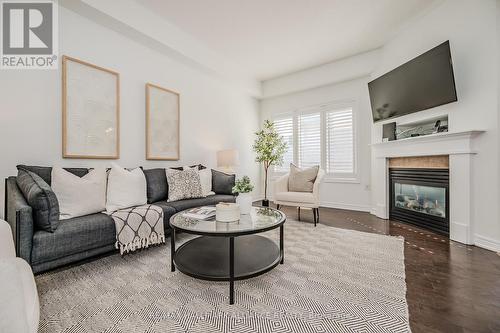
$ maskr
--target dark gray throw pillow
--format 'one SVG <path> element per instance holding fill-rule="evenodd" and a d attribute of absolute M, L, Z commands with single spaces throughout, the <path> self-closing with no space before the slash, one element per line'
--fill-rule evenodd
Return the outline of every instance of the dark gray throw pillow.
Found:
<path fill-rule="evenodd" d="M 37 228 L 49 232 L 53 232 L 57 229 L 59 222 L 59 204 L 56 196 L 49 185 L 39 176 L 33 172 L 20 168 L 19 167 L 16 183 L 26 199 L 26 200 L 33 210 L 34 221 Z"/>
<path fill-rule="evenodd" d="M 147 185 L 147 200 L 148 204 L 163 200 L 167 200 L 168 194 L 168 187 L 166 175 L 166 170 L 163 168 L 156 168 L 154 169 L 147 169 L 143 170 L 146 179 Z"/>
<path fill-rule="evenodd" d="M 226 173 L 215 170 L 212 169 L 212 191 L 216 193 L 217 194 L 225 194 L 232 195 L 232 188 L 234 187 L 235 183 L 235 175 L 226 174 Z"/>
<path fill-rule="evenodd" d="M 198 170 L 202 170 L 207 168 L 203 165 L 201 164 L 197 164 L 195 165 L 188 166 L 191 168 L 198 168 Z M 173 167 L 169 168 L 172 169 L 182 171 L 184 167 L 182 166 L 180 167 Z"/>

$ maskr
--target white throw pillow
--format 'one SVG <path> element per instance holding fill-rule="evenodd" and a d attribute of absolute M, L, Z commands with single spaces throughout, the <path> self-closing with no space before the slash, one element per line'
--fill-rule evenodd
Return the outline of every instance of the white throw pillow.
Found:
<path fill-rule="evenodd" d="M 212 173 L 211 169 L 202 169 L 204 170 L 199 170 L 200 183 L 201 183 L 202 190 L 202 194 L 204 197 L 215 194 L 212 190 Z"/>
<path fill-rule="evenodd" d="M 107 199 L 106 204 L 106 211 L 109 213 L 122 209 L 143 205 L 147 203 L 147 189 L 145 176 L 141 168 L 137 168 L 129 171 L 121 167 L 114 163 L 112 163 L 112 167 L 108 175 Z"/>
<path fill-rule="evenodd" d="M 105 210 L 106 196 L 106 171 L 103 167 L 90 170 L 89 173 L 81 177 L 75 175 L 59 167 L 53 167 L 51 174 L 51 186 L 59 202 L 60 220 L 102 212 Z"/>

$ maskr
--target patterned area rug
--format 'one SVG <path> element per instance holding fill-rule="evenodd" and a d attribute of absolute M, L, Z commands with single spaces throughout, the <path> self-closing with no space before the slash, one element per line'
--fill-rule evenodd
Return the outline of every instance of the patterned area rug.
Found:
<path fill-rule="evenodd" d="M 324 226 L 290 221 L 285 223 L 285 263 L 259 277 L 235 283 L 235 305 L 228 305 L 228 283 L 196 280 L 178 272 L 170 273 L 170 248 L 169 244 L 141 251 L 122 258 L 117 254 L 61 271 L 46 273 L 36 277 L 41 305 L 40 332 L 236 332 L 410 332 L 406 298 L 403 239 Z M 278 229 L 266 234 L 277 239 Z M 179 244 L 191 236 L 181 235 Z"/>

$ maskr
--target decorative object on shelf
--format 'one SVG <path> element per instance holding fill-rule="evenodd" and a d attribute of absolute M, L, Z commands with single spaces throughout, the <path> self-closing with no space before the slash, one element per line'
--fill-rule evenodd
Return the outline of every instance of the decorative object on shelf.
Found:
<path fill-rule="evenodd" d="M 440 133 L 448 131 L 448 118 L 449 117 L 446 115 L 424 119 L 414 122 L 402 124 L 398 124 L 396 127 L 396 138 L 397 140 L 411 137 L 415 137 L 434 134 Z"/>
<path fill-rule="evenodd" d="M 180 156 L 180 95 L 176 92 L 147 82 L 146 87 L 146 159 L 151 160 L 179 160 Z"/>
<path fill-rule="evenodd" d="M 235 185 L 232 189 L 232 194 L 239 193 L 235 201 L 240 205 L 240 209 L 241 213 L 245 215 L 250 213 L 252 205 L 252 197 L 251 193 L 255 187 L 251 183 L 249 176 L 244 176 L 240 179 L 236 180 Z"/>
<path fill-rule="evenodd" d="M 269 206 L 269 201 L 267 197 L 268 175 L 269 167 L 276 165 L 281 165 L 283 162 L 283 157 L 288 148 L 288 145 L 275 129 L 274 123 L 268 120 L 264 120 L 263 129 L 256 132 L 256 138 L 253 147 L 254 152 L 257 154 L 255 161 L 263 164 L 265 173 L 264 186 L 264 198 L 262 202 L 262 206 L 267 207 Z"/>
<path fill-rule="evenodd" d="M 72 158 L 119 159 L 119 73 L 67 56 L 63 56 L 62 64 L 63 68 L 62 96 L 63 124 L 63 158 Z"/>
<path fill-rule="evenodd" d="M 434 132 L 432 133 L 436 133 L 447 132 L 448 130 L 448 125 L 442 125 L 442 121 L 441 120 L 437 120 L 434 126 Z"/>
<path fill-rule="evenodd" d="M 396 122 L 390 122 L 392 123 L 383 124 L 383 142 L 396 140 Z"/>
<path fill-rule="evenodd" d="M 219 222 L 234 222 L 239 220 L 240 218 L 240 208 L 239 204 L 235 203 L 220 203 L 216 205 L 216 221 Z"/>
<path fill-rule="evenodd" d="M 239 165 L 239 154 L 237 150 L 235 149 L 229 149 L 225 150 L 222 150 L 217 152 L 217 167 L 222 171 L 228 174 L 234 174 L 234 167 Z"/>

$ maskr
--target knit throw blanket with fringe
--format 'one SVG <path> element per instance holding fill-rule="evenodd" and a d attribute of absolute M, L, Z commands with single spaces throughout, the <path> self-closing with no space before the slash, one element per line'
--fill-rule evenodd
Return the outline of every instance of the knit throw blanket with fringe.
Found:
<path fill-rule="evenodd" d="M 115 247 L 120 250 L 120 255 L 143 248 L 147 248 L 151 245 L 165 243 L 165 238 L 163 220 L 163 211 L 161 207 L 153 205 L 144 205 L 131 208 L 118 210 L 110 215 L 114 219 L 116 230 L 116 240 Z"/>

